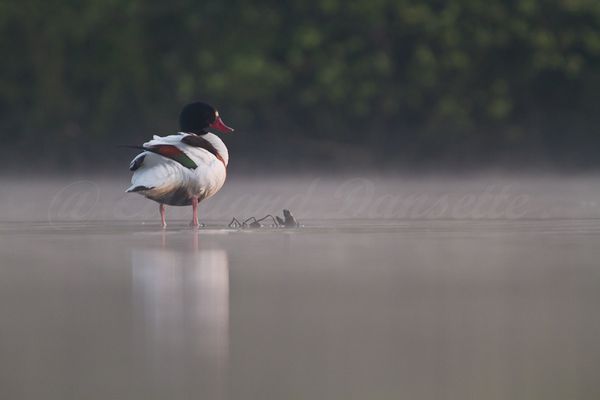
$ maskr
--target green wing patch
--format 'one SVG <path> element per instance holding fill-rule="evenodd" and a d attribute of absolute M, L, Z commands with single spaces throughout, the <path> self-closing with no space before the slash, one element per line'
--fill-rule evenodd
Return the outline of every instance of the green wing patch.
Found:
<path fill-rule="evenodd" d="M 195 169 L 199 166 L 181 150 L 175 146 L 171 145 L 156 145 L 154 146 L 145 147 L 146 151 L 147 150 L 171 159 L 179 163 L 185 167 L 191 169 Z"/>

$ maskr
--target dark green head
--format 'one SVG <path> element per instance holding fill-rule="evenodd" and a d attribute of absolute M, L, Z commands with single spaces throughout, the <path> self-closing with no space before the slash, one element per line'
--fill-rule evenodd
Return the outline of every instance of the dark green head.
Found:
<path fill-rule="evenodd" d="M 200 135 L 208 133 L 209 129 L 214 129 L 222 133 L 228 133 L 233 131 L 233 129 L 224 124 L 218 112 L 214 107 L 202 102 L 195 102 L 186 105 L 182 110 L 179 117 L 180 131 L 187 133 L 192 133 Z"/>

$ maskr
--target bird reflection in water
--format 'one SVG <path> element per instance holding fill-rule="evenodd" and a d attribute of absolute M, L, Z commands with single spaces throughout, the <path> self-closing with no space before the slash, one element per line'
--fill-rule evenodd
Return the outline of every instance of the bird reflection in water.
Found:
<path fill-rule="evenodd" d="M 224 398 L 225 378 L 229 355 L 229 275 L 227 254 L 223 249 L 203 248 L 199 243 L 199 231 L 172 233 L 161 232 L 161 248 L 137 249 L 132 252 L 133 343 L 140 348 L 133 349 L 140 359 L 140 367 L 146 370 L 147 384 L 155 386 L 157 398 L 177 393 L 200 390 L 210 398 Z M 181 245 L 182 234 L 188 250 L 170 247 L 169 240 Z"/>

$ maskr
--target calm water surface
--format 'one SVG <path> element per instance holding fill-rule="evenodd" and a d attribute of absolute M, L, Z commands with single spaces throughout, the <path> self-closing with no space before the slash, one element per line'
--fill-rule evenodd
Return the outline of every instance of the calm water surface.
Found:
<path fill-rule="evenodd" d="M 35 204 L 50 217 L 26 221 L 7 218 L 0 225 L 0 389 L 2 399 L 455 399 L 596 399 L 600 397 L 600 262 L 600 220 L 595 218 L 595 196 L 568 198 L 562 190 L 519 190 L 530 196 L 526 205 L 501 218 L 444 216 L 458 201 L 453 191 L 443 212 L 397 218 L 307 218 L 300 230 L 239 231 L 226 228 L 228 220 L 212 220 L 200 231 L 189 228 L 178 218 L 163 232 L 150 217 L 77 220 L 76 215 L 58 222 L 51 195 Z M 430 206 L 444 195 L 421 188 L 412 192 L 431 193 Z M 317 193 L 328 204 L 348 200 Z M 486 185 L 464 190 L 480 195 Z"/>

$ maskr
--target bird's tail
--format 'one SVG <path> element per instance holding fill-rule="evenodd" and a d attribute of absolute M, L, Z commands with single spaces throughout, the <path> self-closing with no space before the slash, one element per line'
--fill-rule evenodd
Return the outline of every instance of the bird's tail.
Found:
<path fill-rule="evenodd" d="M 139 192 L 151 190 L 153 188 L 149 187 L 140 185 L 133 185 L 127 189 L 126 192 L 130 193 L 131 192 Z"/>

